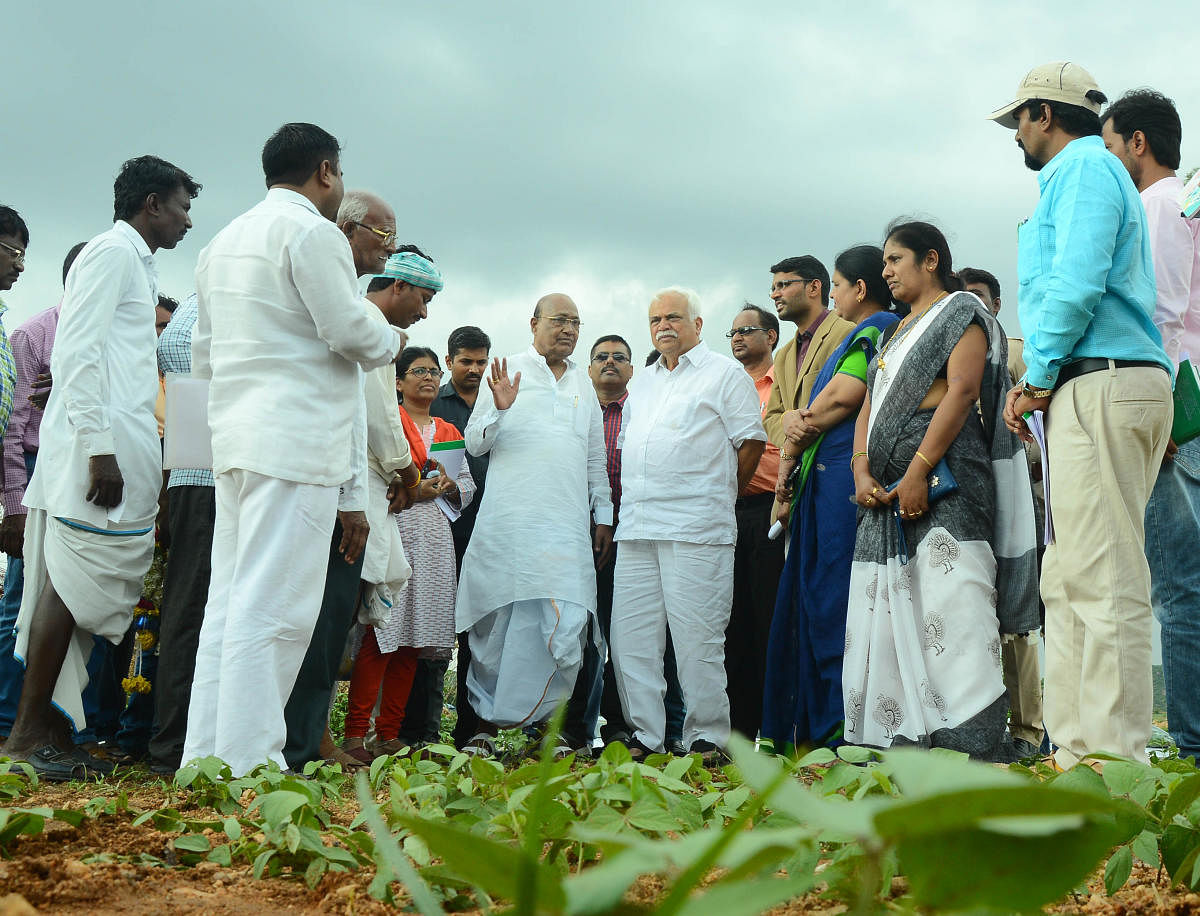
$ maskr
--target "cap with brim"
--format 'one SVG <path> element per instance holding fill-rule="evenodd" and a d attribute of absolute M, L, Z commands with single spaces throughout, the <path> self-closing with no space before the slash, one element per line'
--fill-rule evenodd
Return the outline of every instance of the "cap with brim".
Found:
<path fill-rule="evenodd" d="M 1013 114 L 1022 106 L 1032 100 L 1056 101 L 1084 108 L 1098 114 L 1102 104 L 1086 97 L 1088 92 L 1099 90 L 1098 84 L 1088 72 L 1077 64 L 1059 61 L 1041 65 L 1028 72 L 1017 88 L 1017 98 L 1009 104 L 990 113 L 987 117 L 1003 126 L 1015 129 L 1016 123 Z"/>

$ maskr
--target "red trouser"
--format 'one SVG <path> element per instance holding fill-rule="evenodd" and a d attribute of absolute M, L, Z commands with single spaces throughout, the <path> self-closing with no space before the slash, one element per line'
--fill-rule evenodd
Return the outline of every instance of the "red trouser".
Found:
<path fill-rule="evenodd" d="M 419 649 L 412 647 L 400 647 L 394 652 L 381 654 L 373 627 L 368 627 L 356 659 L 350 683 L 345 729 L 345 738 L 364 738 L 367 734 L 372 712 L 382 684 L 383 690 L 380 712 L 375 723 L 377 739 L 384 741 L 396 739 L 402 724 L 417 665 Z"/>

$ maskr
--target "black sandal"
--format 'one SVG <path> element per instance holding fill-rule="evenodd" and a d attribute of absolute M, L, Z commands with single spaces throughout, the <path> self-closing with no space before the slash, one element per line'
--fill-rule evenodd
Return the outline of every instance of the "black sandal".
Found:
<path fill-rule="evenodd" d="M 37 749 L 23 758 L 16 758 L 31 766 L 39 779 L 49 782 L 65 782 L 86 780 L 90 777 L 103 775 L 100 771 L 89 767 L 88 762 L 82 759 L 81 755 L 90 757 L 86 752 L 73 749 L 69 752 L 62 751 L 52 744 L 47 744 Z"/>

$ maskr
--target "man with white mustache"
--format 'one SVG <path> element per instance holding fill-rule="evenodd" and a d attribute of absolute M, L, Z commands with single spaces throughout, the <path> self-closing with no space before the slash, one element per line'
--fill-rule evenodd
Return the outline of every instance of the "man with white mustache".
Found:
<path fill-rule="evenodd" d="M 766 441 L 757 393 L 746 371 L 732 359 L 711 352 L 700 338 L 702 324 L 697 293 L 673 286 L 656 294 L 649 307 L 649 327 L 660 358 L 634 379 L 622 412 L 622 511 L 615 539 L 619 542 L 610 637 L 616 680 L 627 719 L 634 730 L 631 749 L 637 758 L 664 748 L 665 727 L 663 655 L 669 626 L 686 710 L 683 742 L 692 752 L 718 756 L 729 738 L 730 720 L 724 660 L 725 631 L 730 617 L 736 532 L 734 502 L 756 469 Z"/>

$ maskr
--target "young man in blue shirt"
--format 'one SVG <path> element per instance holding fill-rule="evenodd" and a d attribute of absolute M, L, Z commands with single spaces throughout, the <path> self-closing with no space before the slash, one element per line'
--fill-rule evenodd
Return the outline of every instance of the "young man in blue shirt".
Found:
<path fill-rule="evenodd" d="M 1014 130 L 1028 167 L 1037 172 L 1042 198 L 1019 232 L 1019 316 L 1025 335 L 1026 376 L 1009 394 L 1005 415 L 1010 429 L 1028 437 L 1023 412 L 1040 409 L 1046 413 L 1054 542 L 1046 547 L 1041 585 L 1046 612 L 1045 723 L 1057 750 L 1053 762 L 1064 769 L 1101 750 L 1144 761 L 1152 714 L 1150 576 L 1144 552 L 1144 515 L 1170 433 L 1172 368 L 1154 323 L 1155 281 L 1144 208 L 1126 169 L 1104 146 L 1098 113 L 1106 98 L 1088 72 L 1074 63 L 1057 62 L 1032 69 L 1019 85 L 1016 100 L 988 117 Z"/>

